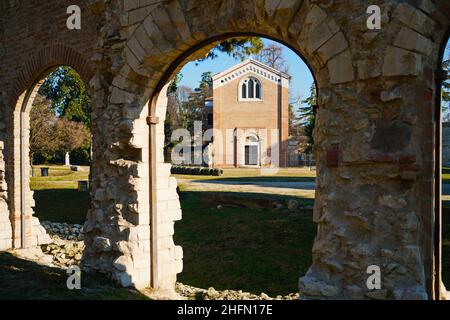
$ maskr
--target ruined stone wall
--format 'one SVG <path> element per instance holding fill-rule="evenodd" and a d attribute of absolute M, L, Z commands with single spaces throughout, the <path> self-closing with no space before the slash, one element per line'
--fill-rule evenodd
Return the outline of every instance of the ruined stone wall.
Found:
<path fill-rule="evenodd" d="M 94 72 L 92 61 L 97 37 L 97 23 L 87 1 L 77 1 L 82 11 L 82 30 L 68 30 L 66 23 L 68 16 L 67 9 L 74 1 L 58 0 L 38 2 L 23 0 L 13 0 L 0 2 L 0 105 L 4 106 L 0 109 L 0 136 L 5 145 L 6 172 L 5 176 L 8 186 L 8 205 L 14 240 L 12 244 L 15 248 L 21 246 L 21 198 L 25 197 L 26 209 L 26 241 L 29 245 L 34 244 L 41 239 L 46 238 L 36 218 L 32 216 L 33 195 L 29 188 L 21 189 L 22 184 L 28 184 L 28 177 L 24 177 L 26 183 L 21 183 L 20 167 L 22 162 L 28 164 L 28 154 L 21 156 L 21 145 L 20 136 L 21 132 L 26 133 L 28 128 L 20 126 L 20 120 L 23 111 L 29 111 L 33 102 L 29 95 L 33 90 L 36 83 L 44 77 L 57 66 L 66 65 L 73 67 L 81 76 L 88 86 Z"/>
<path fill-rule="evenodd" d="M 434 191 L 433 171 L 435 78 L 440 49 L 449 26 L 450 6 L 447 1 L 415 0 L 368 1 L 302 0 L 295 1 L 185 0 L 156 1 L 130 0 L 86 1 L 97 15 L 96 20 L 100 25 L 95 41 L 82 35 L 76 40 L 87 48 L 80 56 L 94 63 L 95 75 L 90 83 L 93 97 L 92 131 L 93 135 L 92 204 L 85 227 L 86 237 L 85 268 L 109 273 L 123 285 L 147 286 L 153 284 L 155 290 L 172 291 L 176 275 L 182 268 L 182 249 L 173 243 L 173 222 L 181 218 L 174 180 L 169 178 L 170 166 L 162 163 L 164 104 L 164 90 L 155 98 L 174 72 L 193 57 L 188 55 L 224 37 L 243 32 L 260 34 L 288 44 L 306 59 L 317 80 L 319 100 L 315 137 L 315 156 L 318 174 L 314 218 L 318 230 L 313 249 L 313 263 L 307 274 L 300 279 L 300 292 L 312 298 L 344 298 L 351 299 L 371 297 L 392 299 L 433 298 L 434 230 Z M 34 63 L 27 65 L 19 50 L 31 54 L 47 42 L 66 43 L 73 35 L 49 33 L 37 38 L 31 31 L 23 34 L 23 42 L 0 63 L 0 84 L 6 106 L 3 110 L 7 145 L 7 173 L 14 175 L 15 160 L 11 155 L 18 147 L 12 143 L 17 125 L 11 118 L 19 92 L 11 83 L 26 84 Z M 370 264 L 380 266 L 382 273 L 382 290 L 371 292 L 366 288 L 367 268 Z M 368 30 L 366 8 L 374 4 L 380 5 L 383 14 L 381 30 Z M 28 19 L 40 26 L 44 20 L 30 15 L 14 19 L 18 26 Z M 7 28 L 11 44 L 21 31 Z M 9 190 L 17 188 L 16 179 L 7 179 Z M 6 15 L 1 15 L 1 24 L 8 20 Z"/>
<path fill-rule="evenodd" d="M 3 152 L 4 148 L 3 142 L 0 142 L 0 250 L 3 250 L 11 248 L 12 240 L 12 229 L 11 222 L 9 218 L 9 212 L 7 202 L 7 185 L 5 179 L 5 164 Z"/>

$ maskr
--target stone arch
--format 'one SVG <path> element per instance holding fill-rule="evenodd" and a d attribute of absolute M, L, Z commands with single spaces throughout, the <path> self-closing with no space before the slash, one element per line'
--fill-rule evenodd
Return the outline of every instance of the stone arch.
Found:
<path fill-rule="evenodd" d="M 37 218 L 32 216 L 34 204 L 33 194 L 29 186 L 29 147 L 28 143 L 29 127 L 29 113 L 35 97 L 44 79 L 59 66 L 66 65 L 75 69 L 88 87 L 93 75 L 94 70 L 85 57 L 71 48 L 61 45 L 53 45 L 39 51 L 28 60 L 20 70 L 12 88 L 8 95 L 11 107 L 11 126 L 7 128 L 9 136 L 14 138 L 6 142 L 7 154 L 10 158 L 6 173 L 7 182 L 10 187 L 8 196 L 10 200 L 10 216 L 12 227 L 12 244 L 14 248 L 33 246 L 50 241 L 47 235 Z M 26 230 L 25 234 L 21 230 Z"/>
<path fill-rule="evenodd" d="M 337 22 L 327 14 L 326 10 L 317 5 L 312 5 L 307 2 L 283 2 L 272 7 L 269 3 L 263 8 L 238 1 L 224 2 L 224 10 L 218 20 L 211 21 L 208 8 L 201 13 L 197 12 L 195 19 L 184 14 L 188 8 L 182 8 L 179 2 L 175 1 L 170 3 L 156 5 L 142 23 L 134 28 L 134 32 L 127 42 L 122 54 L 124 65 L 113 80 L 109 103 L 115 105 L 135 118 L 129 120 L 127 130 L 132 138 L 127 143 L 129 147 L 142 150 L 141 159 L 135 164 L 139 167 L 148 161 L 152 163 L 149 173 L 147 167 L 142 175 L 137 173 L 139 184 L 145 184 L 150 180 L 150 190 L 143 188 L 133 190 L 138 203 L 151 212 L 151 225 L 157 226 L 148 234 L 148 211 L 138 210 L 139 222 L 132 228 L 140 230 L 144 229 L 142 239 L 150 245 L 153 277 L 148 276 L 154 289 L 173 292 L 176 275 L 182 268 L 182 249 L 174 245 L 172 238 L 174 221 L 181 218 L 179 202 L 175 191 L 176 183 L 170 176 L 170 164 L 163 164 L 163 159 L 158 149 L 162 150 L 163 132 L 162 124 L 165 116 L 165 108 L 157 108 L 164 105 L 165 93 L 164 86 L 176 70 L 182 67 L 188 57 L 192 58 L 192 53 L 202 48 L 207 51 L 218 40 L 238 35 L 259 35 L 287 44 L 308 61 L 316 78 L 319 90 L 326 92 L 329 86 L 352 82 L 355 77 L 349 44 Z M 150 129 L 144 128 L 146 115 L 145 107 L 151 96 L 148 122 Z M 136 278 L 142 275 L 142 271 L 133 270 L 129 260 L 126 269 Z M 136 260 L 141 260 L 142 255 L 130 253 L 130 257 L 137 256 Z M 144 155 L 150 148 L 152 159 Z M 337 41 L 340 45 L 338 50 L 332 48 Z M 119 270 L 115 270 L 117 277 L 121 278 Z M 150 144 L 141 138 L 147 139 L 150 135 Z M 149 203 L 148 192 L 152 196 Z M 114 157 L 121 157 L 119 152 Z M 129 258 L 118 258 L 125 261 Z"/>
<path fill-rule="evenodd" d="M 398 191 L 389 190 L 390 196 L 405 200 L 405 206 L 395 209 L 404 216 L 402 220 L 409 221 L 410 226 L 399 229 L 408 231 L 413 237 L 404 237 L 402 241 L 410 244 L 398 247 L 398 257 L 389 250 L 382 254 L 402 265 L 406 265 L 416 281 L 393 273 L 391 282 L 410 282 L 400 290 L 392 290 L 391 299 L 442 299 L 440 259 L 440 202 L 440 185 L 436 182 L 440 176 L 440 162 L 437 157 L 440 152 L 440 100 L 440 91 L 436 91 L 439 80 L 439 66 L 442 60 L 441 49 L 449 24 L 450 6 L 434 1 L 423 1 L 419 5 L 404 1 L 384 8 L 388 14 L 386 21 L 388 25 L 386 33 L 389 37 L 385 41 L 378 68 L 358 66 L 359 72 L 366 74 L 365 79 L 379 78 L 385 83 L 382 91 L 376 91 L 385 110 L 397 105 L 403 109 L 402 113 L 390 114 L 387 110 L 382 123 L 375 124 L 381 135 L 387 134 L 384 130 L 389 126 L 396 126 L 401 121 L 410 127 L 412 135 L 404 140 L 406 145 L 400 148 L 402 152 L 395 156 L 388 151 L 375 162 L 386 161 L 393 163 L 399 170 L 399 180 L 407 184 L 405 197 Z M 379 198 L 381 204 L 387 207 L 386 195 Z M 396 129 L 391 135 L 402 135 Z M 406 207 L 411 212 L 404 212 Z M 380 150 L 379 146 L 373 148 Z M 376 49 L 381 52 L 381 47 Z M 377 86 L 375 81 L 370 81 Z M 409 109 L 410 113 L 404 111 Z"/>
<path fill-rule="evenodd" d="M 78 72 L 82 80 L 88 85 L 94 74 L 94 68 L 84 56 L 72 48 L 59 44 L 55 44 L 42 49 L 31 55 L 31 58 L 26 61 L 21 68 L 8 95 L 11 107 L 15 105 L 21 94 L 26 91 L 34 85 L 36 81 L 42 79 L 56 67 L 62 65 L 70 66 Z"/>
<path fill-rule="evenodd" d="M 109 272 L 124 285 L 146 286 L 149 282 L 157 290 L 173 291 L 176 275 L 182 268 L 182 249 L 173 243 L 173 221 L 181 218 L 174 182 L 170 177 L 170 166 L 164 164 L 160 153 L 165 85 L 193 50 L 212 43 L 227 35 L 256 34 L 289 44 L 308 60 L 316 77 L 319 93 L 319 105 L 315 135 L 318 174 L 314 220 L 319 226 L 313 250 L 313 264 L 307 275 L 300 280 L 300 287 L 305 296 L 356 299 L 363 298 L 424 299 L 436 297 L 435 280 L 433 273 L 434 250 L 433 155 L 435 143 L 433 128 L 434 75 L 437 64 L 437 41 L 448 27 L 448 6 L 429 0 L 419 2 L 395 1 L 381 5 L 384 28 L 380 31 L 367 31 L 366 24 L 367 1 L 352 2 L 352 17 L 348 13 L 348 4 L 334 1 L 212 1 L 201 3 L 190 1 L 173 1 L 140 7 L 132 1 L 125 10 L 129 17 L 126 41 L 115 45 L 124 45 L 120 58 L 115 55 L 113 63 L 103 58 L 110 74 L 95 79 L 102 90 L 98 95 L 98 117 L 104 120 L 100 129 L 110 134 L 98 142 L 102 174 L 97 173 L 93 183 L 94 205 L 105 216 L 115 218 L 115 229 L 91 216 L 86 226 L 88 251 L 85 262 L 95 269 Z M 384 290 L 372 292 L 366 287 L 367 269 L 371 265 L 382 266 Z"/>

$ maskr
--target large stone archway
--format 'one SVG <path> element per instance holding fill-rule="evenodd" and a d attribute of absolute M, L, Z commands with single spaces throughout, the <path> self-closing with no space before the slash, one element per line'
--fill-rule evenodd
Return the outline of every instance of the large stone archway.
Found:
<path fill-rule="evenodd" d="M 313 252 L 313 265 L 300 281 L 300 289 L 304 295 L 312 297 L 357 299 L 373 295 L 388 299 L 436 298 L 439 291 L 439 281 L 435 281 L 436 216 L 434 175 L 436 78 L 440 48 L 449 27 L 450 5 L 442 1 L 365 1 L 340 2 L 331 0 L 261 1 L 216 0 L 212 1 L 171 0 L 144 5 L 141 1 L 115 0 L 105 6 L 103 1 L 86 1 L 101 19 L 96 52 L 85 51 L 85 55 L 94 61 L 96 72 L 92 81 L 93 103 L 94 164 L 92 176 L 92 208 L 85 226 L 86 237 L 85 268 L 111 273 L 122 285 L 153 286 L 155 290 L 173 292 L 176 275 L 182 268 L 182 249 L 173 243 L 173 222 L 181 218 L 178 198 L 175 191 L 176 182 L 170 176 L 170 165 L 163 165 L 161 120 L 164 116 L 164 84 L 194 51 L 228 35 L 243 34 L 258 34 L 286 43 L 306 59 L 316 77 L 319 93 L 319 105 L 315 135 L 318 173 L 314 219 L 318 226 Z M 372 293 L 366 286 L 367 268 L 372 265 L 380 266 L 382 274 L 382 290 Z M 382 30 L 368 30 L 366 8 L 379 3 L 382 14 Z M 10 133 L 4 135 L 5 140 L 12 135 L 13 121 L 5 120 Z M 5 86 L 7 79 L 0 75 L 0 85 Z M 10 103 L 2 109 L 12 110 Z M 5 102 L 11 91 L 8 86 Z"/>

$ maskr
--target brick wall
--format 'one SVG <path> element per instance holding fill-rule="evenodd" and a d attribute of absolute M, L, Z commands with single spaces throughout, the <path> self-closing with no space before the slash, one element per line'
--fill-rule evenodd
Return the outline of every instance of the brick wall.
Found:
<path fill-rule="evenodd" d="M 220 132 L 220 136 L 215 134 L 215 138 L 222 136 L 214 141 L 214 167 L 239 167 L 244 166 L 244 157 L 243 150 L 245 142 L 241 139 L 231 140 L 227 136 L 227 132 L 235 132 L 240 136 L 244 137 L 248 134 L 254 134 L 260 137 L 261 159 L 261 165 L 266 166 L 272 165 L 270 157 L 274 157 L 276 147 L 279 151 L 279 164 L 282 168 L 287 165 L 288 115 L 288 100 L 289 90 L 277 83 L 250 71 L 241 76 L 234 78 L 223 85 L 213 89 L 214 102 L 213 113 L 214 129 Z M 249 77 L 254 77 L 261 82 L 262 99 L 258 101 L 247 101 L 239 99 L 241 81 Z M 278 136 L 271 135 L 274 131 L 278 132 Z M 234 158 L 232 162 L 226 159 Z"/>

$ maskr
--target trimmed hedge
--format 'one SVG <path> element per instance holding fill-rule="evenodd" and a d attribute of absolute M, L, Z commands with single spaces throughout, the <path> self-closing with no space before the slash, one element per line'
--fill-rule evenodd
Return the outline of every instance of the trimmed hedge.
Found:
<path fill-rule="evenodd" d="M 221 169 L 216 168 L 196 167 L 176 166 L 172 166 L 171 171 L 172 174 L 194 175 L 215 176 L 219 176 L 223 175 L 223 170 Z"/>

